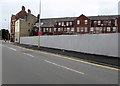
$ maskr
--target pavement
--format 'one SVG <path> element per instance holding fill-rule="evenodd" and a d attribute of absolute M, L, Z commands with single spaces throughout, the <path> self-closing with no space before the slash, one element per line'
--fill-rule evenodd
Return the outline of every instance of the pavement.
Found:
<path fill-rule="evenodd" d="M 103 84 L 105 86 L 104 84 L 118 84 L 118 74 L 119 72 L 117 68 L 115 68 L 99 65 L 80 60 L 74 58 L 70 58 L 62 55 L 54 54 L 46 52 L 28 49 L 3 42 L 2 45 L 2 84 L 96 84 L 95 86 L 97 86 L 97 84 Z M 108 85 L 110 86 L 112 85 Z"/>

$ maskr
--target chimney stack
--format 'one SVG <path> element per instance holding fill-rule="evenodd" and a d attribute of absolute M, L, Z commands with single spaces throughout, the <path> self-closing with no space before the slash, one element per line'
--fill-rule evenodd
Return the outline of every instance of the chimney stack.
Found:
<path fill-rule="evenodd" d="M 22 11 L 25 11 L 25 8 L 26 7 L 22 6 Z"/>
<path fill-rule="evenodd" d="M 28 8 L 28 13 L 31 14 L 31 10 L 29 9 Z"/>

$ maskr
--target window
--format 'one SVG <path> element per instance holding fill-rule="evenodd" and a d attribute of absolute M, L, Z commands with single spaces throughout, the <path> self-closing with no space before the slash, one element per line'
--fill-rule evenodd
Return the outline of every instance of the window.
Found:
<path fill-rule="evenodd" d="M 117 20 L 115 20 L 115 26 L 117 26 Z"/>
<path fill-rule="evenodd" d="M 74 28 L 75 27 L 71 28 L 71 31 L 74 32 Z"/>
<path fill-rule="evenodd" d="M 111 25 L 111 21 L 108 21 L 108 25 Z"/>
<path fill-rule="evenodd" d="M 58 28 L 58 31 L 60 31 L 60 28 Z"/>
<path fill-rule="evenodd" d="M 47 29 L 43 28 L 43 32 L 46 32 L 46 30 Z"/>
<path fill-rule="evenodd" d="M 61 25 L 60 21 L 59 24 L 58 22 L 59 26 Z"/>
<path fill-rule="evenodd" d="M 84 32 L 84 28 L 82 26 L 80 29 L 80 32 Z"/>
<path fill-rule="evenodd" d="M 54 32 L 56 32 L 56 28 L 54 28 Z"/>
<path fill-rule="evenodd" d="M 71 27 L 72 26 L 72 22 L 70 22 Z"/>
<path fill-rule="evenodd" d="M 108 21 L 103 21 L 103 24 L 106 25 L 107 25 Z"/>
<path fill-rule="evenodd" d="M 79 25 L 80 24 L 80 20 L 77 20 L 77 24 Z"/>
<path fill-rule="evenodd" d="M 101 21 L 98 21 L 98 25 L 101 25 Z"/>
<path fill-rule="evenodd" d="M 88 24 L 88 20 L 84 20 L 85 24 Z"/>
<path fill-rule="evenodd" d="M 48 28 L 46 28 L 46 32 L 48 32 Z"/>
<path fill-rule="evenodd" d="M 52 32 L 52 30 L 53 29 L 49 28 L 49 32 Z"/>
<path fill-rule="evenodd" d="M 64 26 L 64 22 L 62 22 L 62 26 Z"/>
<path fill-rule="evenodd" d="M 106 31 L 107 27 L 103 27 L 103 31 Z"/>
<path fill-rule="evenodd" d="M 66 22 L 66 25 L 69 26 L 69 22 Z"/>
<path fill-rule="evenodd" d="M 38 30 L 39 29 L 35 28 L 34 31 L 37 32 Z"/>
<path fill-rule="evenodd" d="M 109 27 L 107 27 L 107 32 L 110 32 L 111 30 L 111 28 Z"/>
<path fill-rule="evenodd" d="M 103 27 L 100 27 L 100 32 L 102 32 L 103 31 Z"/>
<path fill-rule="evenodd" d="M 65 31 L 67 31 L 65 27 L 64 30 Z"/>
<path fill-rule="evenodd" d="M 67 32 L 70 32 L 70 28 L 67 28 Z"/>
<path fill-rule="evenodd" d="M 61 31 L 63 31 L 63 28 L 61 28 Z"/>
<path fill-rule="evenodd" d="M 77 32 L 80 32 L 80 29 L 81 28 L 77 27 Z"/>
<path fill-rule="evenodd" d="M 99 27 L 96 27 L 96 31 L 99 31 Z"/>
<path fill-rule="evenodd" d="M 29 28 L 30 27 L 30 23 L 28 23 Z"/>
<path fill-rule="evenodd" d="M 89 28 L 85 27 L 85 32 L 88 32 L 88 29 Z"/>
<path fill-rule="evenodd" d="M 117 28 L 115 27 L 113 27 L 113 32 L 116 32 L 117 30 Z"/>
<path fill-rule="evenodd" d="M 41 22 L 41 26 L 42 25 L 45 23 Z"/>
<path fill-rule="evenodd" d="M 94 30 L 94 28 L 91 28 L 90 31 L 93 32 Z"/>
<path fill-rule="evenodd" d="M 97 21 L 94 21 L 94 25 L 98 24 L 97 23 Z"/>

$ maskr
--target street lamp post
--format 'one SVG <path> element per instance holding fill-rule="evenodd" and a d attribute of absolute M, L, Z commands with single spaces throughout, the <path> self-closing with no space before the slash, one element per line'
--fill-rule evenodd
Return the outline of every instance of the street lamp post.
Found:
<path fill-rule="evenodd" d="M 40 48 L 40 38 L 41 26 L 40 15 L 41 17 L 41 0 L 40 0 L 39 9 L 39 29 L 38 36 L 39 34 L 38 39 L 38 48 Z"/>
<path fill-rule="evenodd" d="M 7 33 L 8 37 L 7 35 L 8 41 L 9 43 L 9 18 L 8 20 L 8 35 Z M 4 20 L 7 22 L 7 19 Z"/>

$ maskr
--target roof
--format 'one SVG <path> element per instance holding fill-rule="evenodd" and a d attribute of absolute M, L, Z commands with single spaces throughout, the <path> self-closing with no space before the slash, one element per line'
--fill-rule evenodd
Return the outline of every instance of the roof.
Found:
<path fill-rule="evenodd" d="M 120 17 L 120 15 L 100 15 L 98 16 L 89 16 L 87 17 L 91 19 L 89 20 L 113 20 L 119 17 Z"/>
<path fill-rule="evenodd" d="M 41 23 L 44 23 L 40 26 L 43 27 L 55 27 L 53 26 L 57 23 L 55 22 L 69 21 L 73 21 L 77 18 L 79 17 L 64 17 L 62 18 L 47 18 L 41 19 Z M 98 16 L 86 16 L 91 20 L 112 20 L 117 18 L 120 17 L 120 15 L 100 15 Z M 37 20 L 37 22 L 38 22 L 38 21 Z"/>
<path fill-rule="evenodd" d="M 42 27 L 55 27 L 53 26 L 57 23 L 56 22 L 69 21 L 74 21 L 74 19 L 78 18 L 76 17 L 66 17 L 62 18 L 51 18 L 45 19 L 41 19 L 41 23 L 42 23 L 44 24 L 40 26 Z"/>

